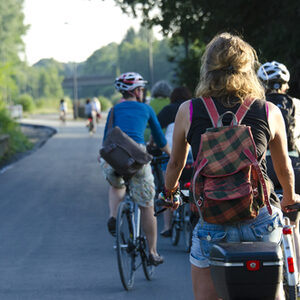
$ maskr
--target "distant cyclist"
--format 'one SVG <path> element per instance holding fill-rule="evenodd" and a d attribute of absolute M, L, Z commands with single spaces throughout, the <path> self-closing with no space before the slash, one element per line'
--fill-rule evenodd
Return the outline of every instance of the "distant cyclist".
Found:
<path fill-rule="evenodd" d="M 300 101 L 293 98 L 287 94 L 289 87 L 288 83 L 290 79 L 290 73 L 284 64 L 274 61 L 262 64 L 258 71 L 258 76 L 265 86 L 266 92 L 266 99 L 276 105 L 280 110 L 284 119 L 287 137 L 288 151 L 290 159 L 291 159 L 295 174 L 296 186 L 296 192 L 300 194 L 300 183 L 298 183 L 300 179 L 300 170 L 299 151 L 297 148 L 296 143 L 299 133 L 295 132 L 296 124 L 296 110 L 295 101 Z M 281 188 L 277 177 L 275 173 L 270 155 L 267 152 L 267 162 L 268 174 L 274 184 L 275 188 Z"/>
<path fill-rule="evenodd" d="M 140 74 L 133 72 L 127 72 L 115 79 L 115 87 L 122 95 L 122 101 L 114 106 L 114 115 L 113 126 L 118 126 L 134 140 L 146 149 L 144 138 L 144 131 L 149 123 L 152 135 L 156 143 L 160 149 L 170 155 L 170 150 L 154 111 L 151 107 L 143 103 L 143 95 L 146 82 Z M 154 215 L 154 205 L 155 187 L 150 163 L 143 167 L 140 171 L 130 179 L 129 186 L 132 197 L 139 205 L 141 210 L 141 215 L 142 227 L 147 239 L 149 248 L 149 259 L 150 263 L 157 266 L 163 262 L 163 257 L 158 254 L 156 249 L 157 239 L 157 224 Z M 108 229 L 111 234 L 115 236 L 116 228 L 116 217 L 119 204 L 124 198 L 126 190 L 123 178 L 117 174 L 102 158 L 100 162 L 105 176 L 110 185 L 109 192 L 109 203 L 110 217 L 108 221 Z M 108 122 L 106 123 L 103 140 L 106 138 Z M 107 118 L 109 121 L 110 111 Z"/>
<path fill-rule="evenodd" d="M 92 101 L 91 105 L 92 103 L 92 111 L 93 111 L 95 116 L 94 116 L 97 123 L 98 123 L 101 117 L 101 106 L 100 102 L 97 97 L 93 97 Z"/>

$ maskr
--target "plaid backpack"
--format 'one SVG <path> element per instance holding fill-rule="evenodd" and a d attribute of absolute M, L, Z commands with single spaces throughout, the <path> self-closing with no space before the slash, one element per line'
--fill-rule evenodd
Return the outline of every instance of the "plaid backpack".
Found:
<path fill-rule="evenodd" d="M 253 99 L 246 99 L 234 115 L 230 110 L 219 116 L 212 98 L 201 98 L 207 110 L 214 128 L 208 128 L 205 133 L 201 135 L 201 141 L 196 161 L 195 160 L 191 188 L 193 198 L 199 209 L 200 215 L 207 223 L 224 224 L 232 224 L 255 218 L 258 214 L 260 208 L 266 205 L 270 214 L 272 213 L 269 201 L 269 191 L 257 161 L 256 146 L 254 142 L 250 127 L 245 125 L 240 124 L 253 102 Z M 222 120 L 225 114 L 231 114 L 234 118 L 229 126 L 223 126 Z"/>

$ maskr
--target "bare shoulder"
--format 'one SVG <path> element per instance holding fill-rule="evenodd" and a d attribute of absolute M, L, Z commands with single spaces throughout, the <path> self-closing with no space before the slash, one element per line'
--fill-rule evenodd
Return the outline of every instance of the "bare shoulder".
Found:
<path fill-rule="evenodd" d="M 267 102 L 269 110 L 269 113 L 277 114 L 282 112 L 280 110 L 274 103 L 268 101 Z"/>
<path fill-rule="evenodd" d="M 180 114 L 182 116 L 189 116 L 190 105 L 190 101 L 192 100 L 188 100 L 188 101 L 183 102 L 180 106 L 178 110 L 178 113 L 176 114 Z"/>
<path fill-rule="evenodd" d="M 276 133 L 280 132 L 280 131 L 284 130 L 284 122 L 282 114 L 279 108 L 274 104 L 270 102 L 266 102 L 268 103 L 269 112 L 269 116 L 268 120 L 269 126 L 271 133 L 271 139 L 273 139 Z"/>

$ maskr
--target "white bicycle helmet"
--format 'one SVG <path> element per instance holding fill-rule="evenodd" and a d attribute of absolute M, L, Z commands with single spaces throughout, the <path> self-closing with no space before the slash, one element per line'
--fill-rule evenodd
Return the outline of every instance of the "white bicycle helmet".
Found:
<path fill-rule="evenodd" d="M 137 88 L 138 87 L 143 87 L 146 85 L 147 81 L 145 81 L 141 75 L 137 73 L 133 72 L 122 73 L 119 77 L 118 76 L 115 80 L 115 87 L 119 92 L 130 91 L 131 91 Z"/>
<path fill-rule="evenodd" d="M 277 62 L 275 61 L 271 61 L 273 62 L 268 62 L 262 65 L 259 69 L 257 73 L 258 77 L 264 82 L 277 82 L 284 83 L 288 82 L 290 78 L 290 74 L 288 70 L 285 65 Z"/>

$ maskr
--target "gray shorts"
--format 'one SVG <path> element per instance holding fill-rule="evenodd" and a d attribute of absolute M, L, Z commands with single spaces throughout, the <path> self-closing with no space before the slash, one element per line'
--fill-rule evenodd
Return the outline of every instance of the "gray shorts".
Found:
<path fill-rule="evenodd" d="M 279 208 L 272 206 L 272 215 L 269 215 L 266 206 L 261 208 L 259 214 L 255 219 L 243 222 L 237 225 L 225 225 L 213 224 L 205 222 L 201 225 L 201 221 L 198 222 L 193 232 L 192 244 L 190 256 L 190 263 L 200 268 L 205 268 L 209 267 L 209 254 L 213 244 L 220 242 L 229 242 L 252 241 L 268 241 L 278 243 L 281 241 L 282 231 L 282 213 Z"/>
<path fill-rule="evenodd" d="M 143 166 L 129 181 L 129 187 L 131 195 L 134 201 L 138 203 L 141 207 L 150 207 L 154 205 L 155 189 L 154 179 L 150 163 Z M 104 176 L 109 183 L 114 187 L 120 189 L 125 187 L 125 183 L 123 178 L 115 173 L 114 169 L 107 163 L 102 159 L 100 163 Z"/>

